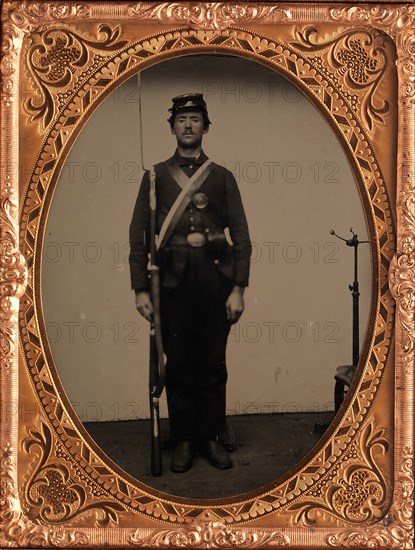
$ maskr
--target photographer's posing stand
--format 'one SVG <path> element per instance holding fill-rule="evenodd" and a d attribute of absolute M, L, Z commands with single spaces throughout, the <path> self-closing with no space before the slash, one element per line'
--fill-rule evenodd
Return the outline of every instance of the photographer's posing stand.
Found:
<path fill-rule="evenodd" d="M 359 301 L 358 264 L 358 248 L 359 244 L 367 243 L 370 241 L 358 241 L 358 235 L 354 233 L 352 228 L 349 229 L 353 236 L 351 239 L 345 239 L 336 234 L 333 229 L 329 232 L 344 241 L 346 245 L 354 248 L 354 282 L 348 287 L 352 294 L 353 306 L 352 345 L 352 365 L 338 365 L 335 376 L 336 380 L 334 394 L 335 412 L 338 411 L 344 399 L 345 387 L 350 387 L 354 375 L 356 370 L 359 359 Z"/>

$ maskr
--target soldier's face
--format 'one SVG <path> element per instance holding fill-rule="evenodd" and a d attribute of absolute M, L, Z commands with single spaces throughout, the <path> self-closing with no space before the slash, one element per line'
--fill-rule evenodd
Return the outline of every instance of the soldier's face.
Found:
<path fill-rule="evenodd" d="M 194 112 L 190 111 L 179 114 L 175 117 L 173 127 L 171 130 L 173 135 L 175 135 L 179 146 L 183 148 L 194 148 L 200 145 L 202 141 L 203 134 L 207 133 L 208 129 L 204 129 L 204 123 L 202 114 L 199 112 Z"/>

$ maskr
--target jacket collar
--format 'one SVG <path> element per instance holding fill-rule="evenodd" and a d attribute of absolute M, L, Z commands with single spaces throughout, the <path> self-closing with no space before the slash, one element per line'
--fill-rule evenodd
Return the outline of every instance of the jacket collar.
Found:
<path fill-rule="evenodd" d="M 171 160 L 179 166 L 185 166 L 192 165 L 201 166 L 208 158 L 202 149 L 198 157 L 184 157 L 180 155 L 177 149 L 176 150 Z"/>

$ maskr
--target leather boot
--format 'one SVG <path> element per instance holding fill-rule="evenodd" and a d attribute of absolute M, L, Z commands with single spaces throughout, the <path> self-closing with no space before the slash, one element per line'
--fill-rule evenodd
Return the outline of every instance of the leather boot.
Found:
<path fill-rule="evenodd" d="M 216 441 L 209 440 L 205 440 L 201 442 L 201 450 L 202 454 L 206 457 L 211 465 L 215 467 L 220 469 L 224 469 L 231 468 L 233 465 L 232 461 L 229 455 L 226 451 L 221 444 Z"/>
<path fill-rule="evenodd" d="M 190 441 L 178 441 L 174 449 L 172 458 L 171 467 L 171 471 L 179 473 L 183 473 L 187 471 L 191 468 L 193 459 L 193 443 Z"/>

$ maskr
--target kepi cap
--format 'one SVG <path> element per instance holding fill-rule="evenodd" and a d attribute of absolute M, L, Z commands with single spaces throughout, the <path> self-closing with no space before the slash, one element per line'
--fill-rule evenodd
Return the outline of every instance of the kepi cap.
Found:
<path fill-rule="evenodd" d="M 172 117 L 181 111 L 196 111 L 203 112 L 205 115 L 208 123 L 211 124 L 210 119 L 209 121 L 207 110 L 207 106 L 202 93 L 190 93 L 181 95 L 172 98 L 173 105 L 168 111 L 172 113 Z"/>

